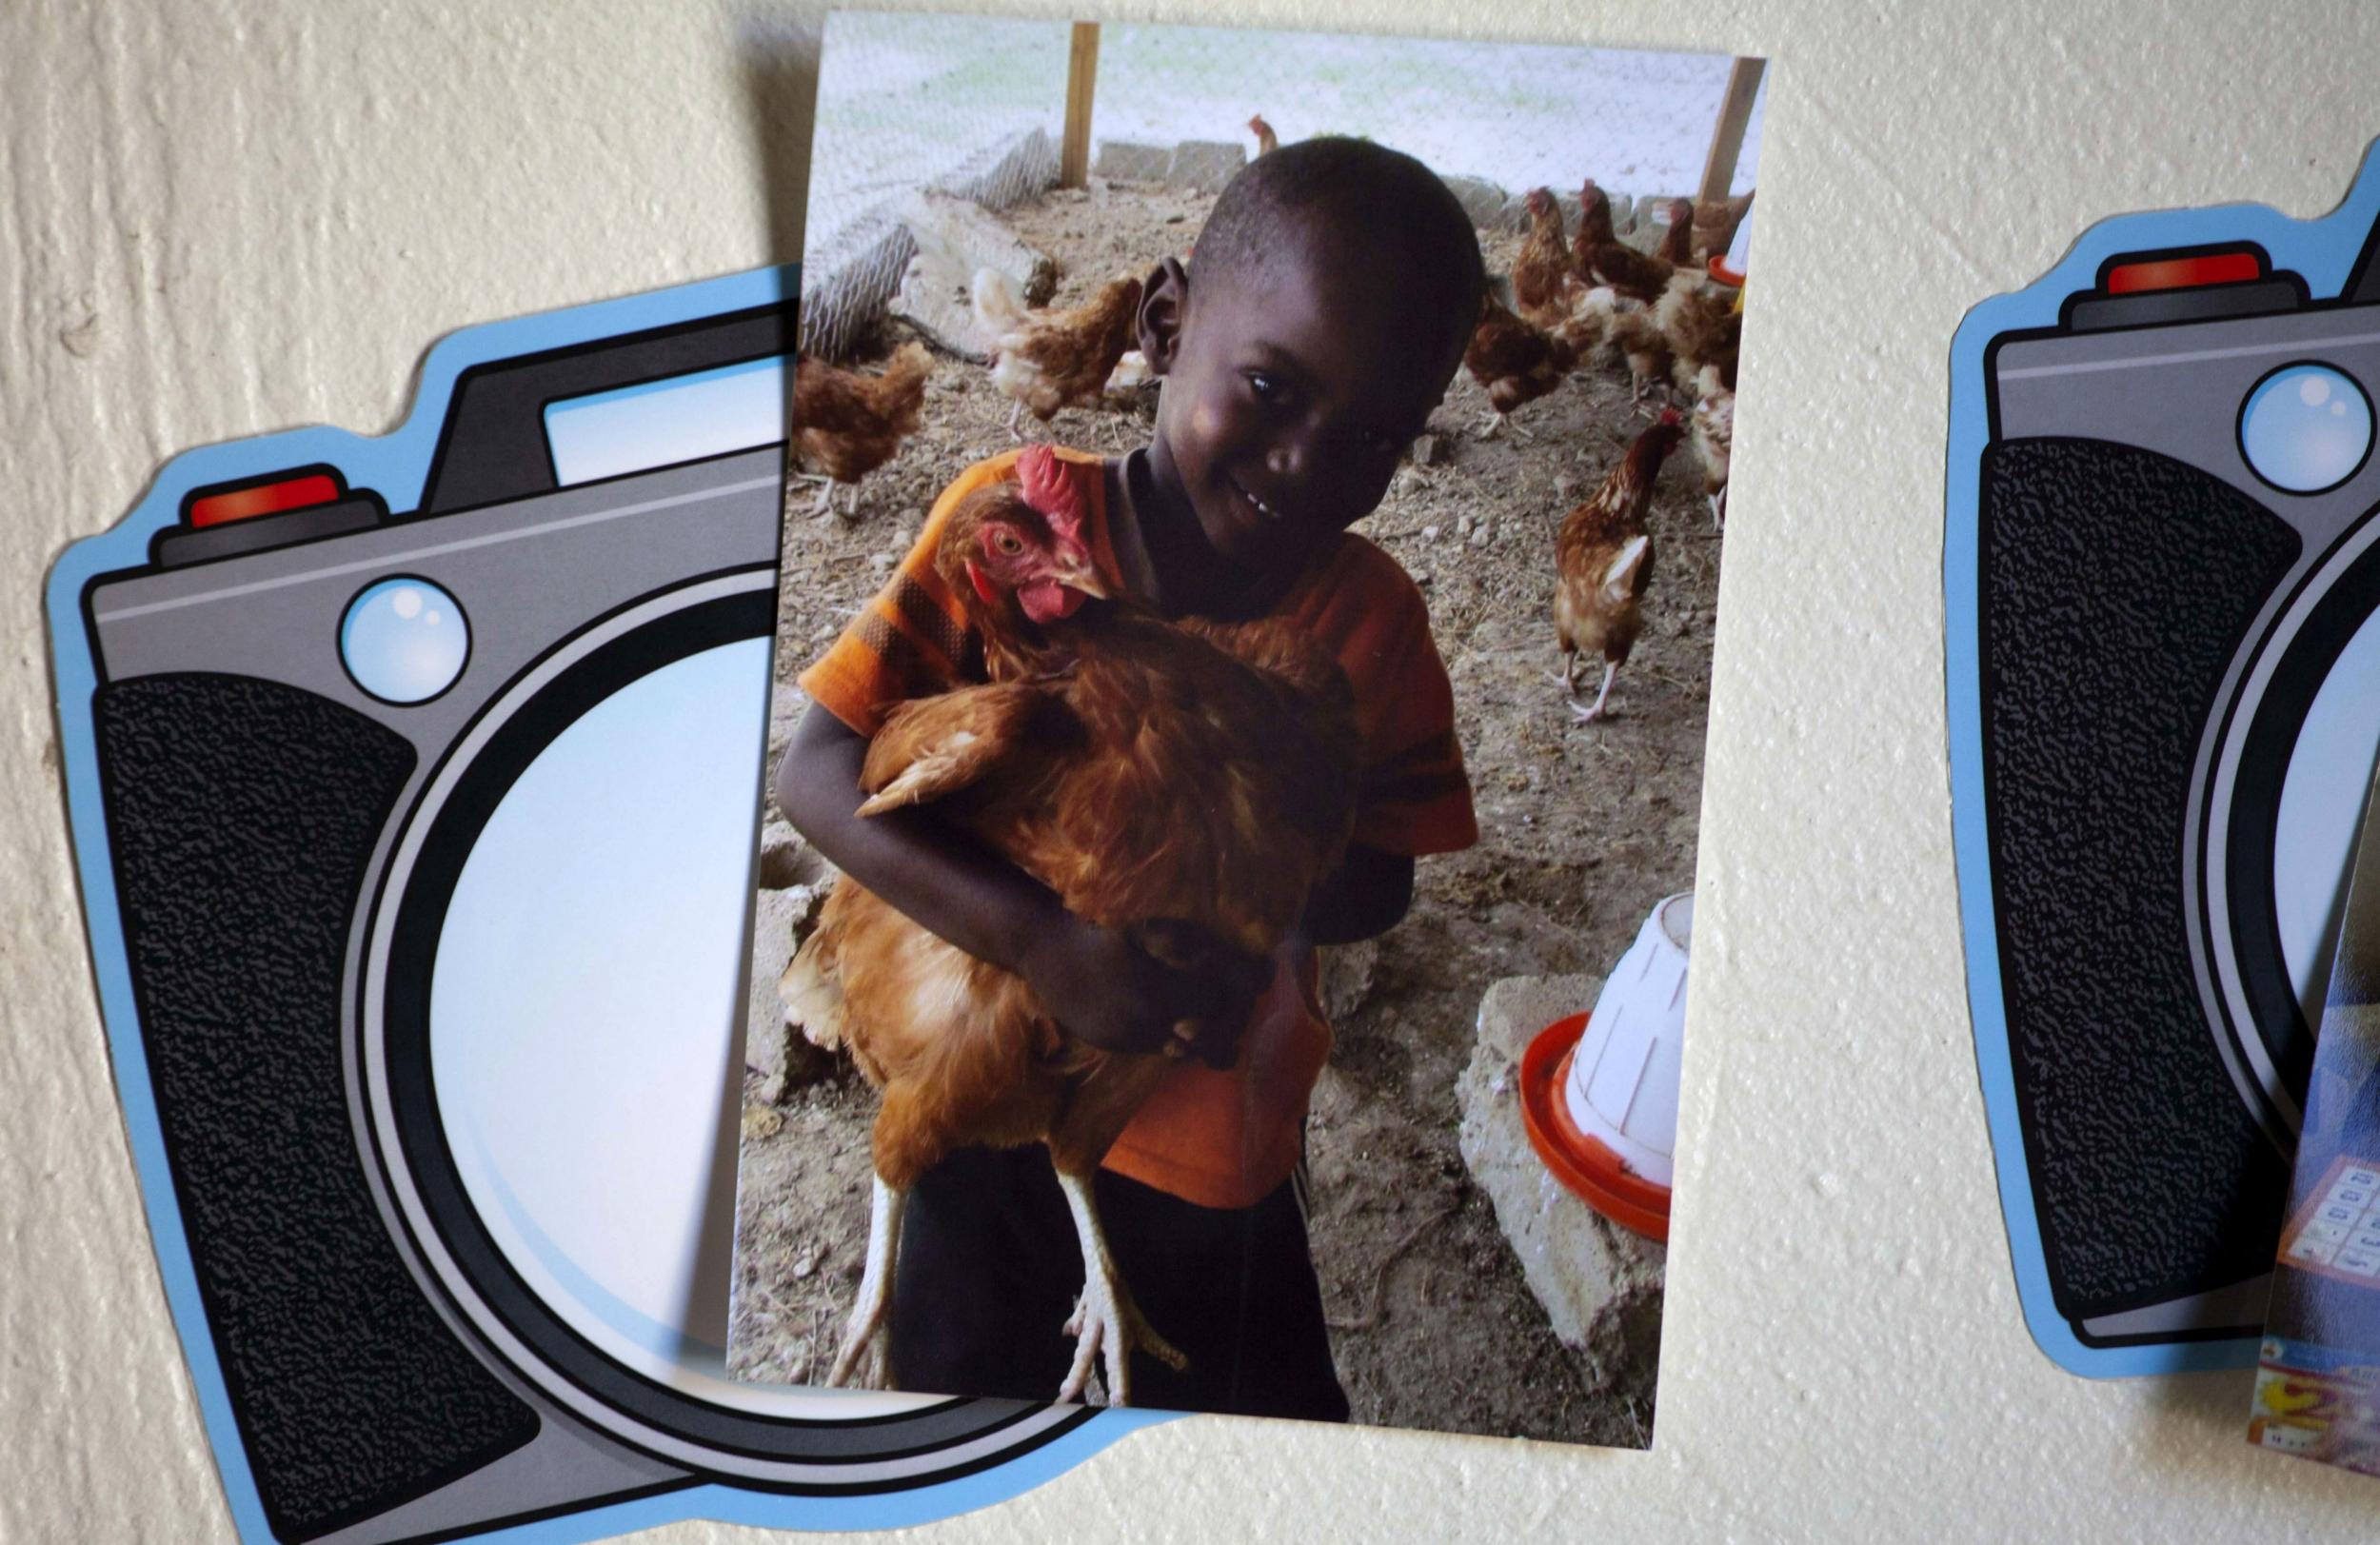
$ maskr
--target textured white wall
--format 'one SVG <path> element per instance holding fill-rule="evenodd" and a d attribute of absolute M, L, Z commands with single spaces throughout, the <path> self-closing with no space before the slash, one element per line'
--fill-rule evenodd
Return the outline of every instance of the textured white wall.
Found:
<path fill-rule="evenodd" d="M 2089 221 L 2126 209 L 2262 198 L 2307 216 L 2336 201 L 2379 126 L 2380 8 L 2350 0 L 2275 14 L 2236 1 L 1796 4 L 1782 0 L 1603 0 L 1602 4 L 1140 0 L 1134 18 L 1440 32 L 1762 52 L 1775 61 L 1704 827 L 1705 862 L 1658 1445 L 1649 1456 L 1199 1419 L 1138 1436 L 1026 1499 L 921 1535 L 954 1541 L 1286 1539 L 2243 1537 L 2261 1521 L 2294 1538 L 2370 1538 L 2380 1486 L 2246 1449 L 2244 1375 L 2093 1385 L 2055 1371 L 2021 1329 L 1996 1203 L 1962 987 L 1945 783 L 1939 570 L 1947 346 L 1968 306 L 2037 276 Z M 165 455 L 192 445 L 316 421 L 372 430 L 400 415 L 420 352 L 437 330 L 796 256 L 816 3 L 315 6 L 262 0 L 10 1 L 0 17 L 0 1540 L 219 1538 L 229 1529 L 152 1263 L 103 1047 L 63 822 L 39 588 L 60 547 L 116 520 Z M 682 1524 L 670 1540 L 724 1539 L 737 1531 Z"/>

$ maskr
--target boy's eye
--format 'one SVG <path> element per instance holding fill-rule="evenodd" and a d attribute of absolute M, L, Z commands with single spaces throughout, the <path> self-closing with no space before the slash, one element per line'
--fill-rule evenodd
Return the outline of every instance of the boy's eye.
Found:
<path fill-rule="evenodd" d="M 1259 401 L 1273 402 L 1285 393 L 1283 384 L 1275 377 L 1261 371 L 1251 371 L 1246 378 L 1252 392 Z"/>

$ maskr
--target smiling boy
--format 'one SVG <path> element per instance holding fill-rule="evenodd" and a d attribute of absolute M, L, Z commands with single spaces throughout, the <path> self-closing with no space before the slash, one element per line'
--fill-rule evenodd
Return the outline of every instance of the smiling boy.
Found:
<path fill-rule="evenodd" d="M 1478 837 L 1445 677 L 1419 591 L 1391 557 L 1345 529 L 1378 505 L 1408 445 L 1444 395 L 1478 316 L 1484 277 L 1476 235 L 1454 195 L 1420 162 L 1364 141 L 1327 138 L 1292 145 L 1251 163 L 1219 196 L 1187 266 L 1168 257 L 1146 283 L 1138 343 L 1163 384 L 1152 444 L 1118 460 L 1060 451 L 1084 496 L 1091 550 L 1107 584 L 1170 617 L 1287 617 L 1335 656 L 1355 686 L 1365 764 L 1355 842 L 1262 981 L 1173 972 L 1122 936 L 1074 919 L 1048 889 L 924 809 L 859 818 L 858 771 L 887 706 L 981 677 L 981 648 L 931 564 L 943 519 L 973 489 L 1014 475 L 1014 453 L 972 466 L 942 496 L 902 569 L 801 681 L 813 701 L 778 771 L 780 805 L 826 858 L 940 937 L 1024 979 L 1068 1033 L 1110 1051 L 1158 1051 L 1180 1020 L 1245 1024 L 1231 1067 L 1179 1064 L 1113 1147 L 1097 1192 L 1116 1262 L 1150 1322 L 1189 1357 L 1183 1372 L 1143 1358 L 1134 1369 L 1136 1404 L 1344 1420 L 1297 1182 L 1306 1105 L 1331 1042 L 1316 996 L 1313 945 L 1366 939 L 1395 925 L 1409 905 L 1416 856 L 1467 847 Z M 1046 1400 L 1067 1373 L 1071 1339 L 1056 1336 L 1082 1284 L 1073 1224 L 1042 1149 L 962 1150 L 922 1179 L 907 1201 L 892 1316 L 892 1375 L 902 1389 Z"/>

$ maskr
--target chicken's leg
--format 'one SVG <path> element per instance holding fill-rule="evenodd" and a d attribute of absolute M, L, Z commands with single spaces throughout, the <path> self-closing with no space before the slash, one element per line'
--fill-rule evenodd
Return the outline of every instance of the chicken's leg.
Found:
<path fill-rule="evenodd" d="M 1012 400 L 1012 410 L 1006 426 L 1012 438 L 1021 441 L 1023 437 L 1019 428 L 1019 424 L 1023 405 L 1021 399 Z"/>
<path fill-rule="evenodd" d="M 887 1385 L 890 1376 L 888 1314 L 906 1190 L 894 1188 L 880 1176 L 873 1178 L 869 1239 L 863 1277 L 840 1352 L 826 1383 L 832 1387 L 845 1384 L 863 1360 L 873 1363 L 863 1382 L 875 1388 Z"/>
<path fill-rule="evenodd" d="M 1602 717 L 1616 673 L 1616 664 L 1607 659 L 1601 687 L 1592 707 L 1582 707 L 1574 702 L 1571 706 L 1574 713 L 1583 722 L 1595 722 Z"/>
<path fill-rule="evenodd" d="M 828 508 L 836 486 L 835 480 L 823 474 L 810 473 L 797 473 L 796 477 L 801 481 L 817 483 L 820 486 L 819 498 L 808 507 L 808 513 L 817 514 L 825 512 Z"/>
<path fill-rule="evenodd" d="M 1517 443 L 1534 443 L 1535 436 L 1527 430 L 1505 410 L 1494 410 L 1483 422 L 1483 427 L 1478 437 L 1482 440 L 1493 440 L 1500 437 L 1508 430 Z"/>
<path fill-rule="evenodd" d="M 1576 651 L 1565 648 L 1563 652 L 1563 668 L 1558 672 L 1549 673 L 1549 677 L 1560 687 L 1566 697 L 1575 698 L 1577 694 L 1576 671 L 1579 657 Z"/>
<path fill-rule="evenodd" d="M 1130 1404 L 1130 1354 L 1142 1350 L 1179 1372 L 1187 1365 L 1186 1357 L 1147 1325 L 1117 1273 L 1098 1218 L 1089 1178 L 1060 1171 L 1058 1177 L 1075 1221 L 1084 1264 L 1085 1287 L 1064 1333 L 1078 1337 L 1075 1361 L 1056 1398 L 1062 1402 L 1081 1397 L 1096 1358 L 1101 1363 L 1110 1406 Z"/>

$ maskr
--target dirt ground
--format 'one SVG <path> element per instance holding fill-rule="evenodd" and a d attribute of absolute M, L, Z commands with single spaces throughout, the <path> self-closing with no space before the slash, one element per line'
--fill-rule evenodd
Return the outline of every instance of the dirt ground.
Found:
<path fill-rule="evenodd" d="M 1497 977 L 1608 970 L 1658 898 L 1693 884 L 1720 548 L 1689 449 L 1663 468 L 1651 515 L 1656 561 L 1643 635 L 1600 723 L 1577 723 L 1550 676 L 1559 663 L 1551 624 L 1554 532 L 1564 511 L 1589 495 L 1647 420 L 1630 406 L 1625 367 L 1593 367 L 1514 417 L 1532 439 L 1481 438 L 1485 397 L 1461 374 L 1433 422 L 1438 464 L 1403 469 L 1381 508 L 1355 528 L 1391 552 L 1423 586 L 1453 688 L 1482 837 L 1469 852 L 1422 861 L 1411 915 L 1381 941 L 1367 993 L 1337 1022 L 1338 1045 L 1315 1097 L 1310 1128 L 1312 1246 L 1334 1327 L 1334 1354 L 1359 1422 L 1636 1447 L 1651 1441 L 1653 1345 L 1644 1348 L 1644 1377 L 1598 1391 L 1553 1334 L 1458 1151 L 1456 1081 L 1471 1051 L 1479 999 Z M 866 1229 L 868 1088 L 848 1071 L 746 1109 L 735 1324 L 736 1364 L 744 1376 L 801 1382 L 823 1377 L 859 1274 Z M 788 501 L 779 670 L 787 679 L 835 634 L 912 543 L 933 496 L 964 465 L 1011 447 L 1008 406 L 981 367 L 942 357 L 929 386 L 923 429 L 863 486 L 858 522 L 809 512 L 804 490 Z M 1057 305 L 1073 305 L 1120 269 L 1140 270 L 1189 245 L 1209 201 L 1191 193 L 1121 188 L 1051 195 L 1002 217 L 1064 267 Z M 1120 452 L 1146 442 L 1145 407 L 1063 412 L 1040 434 L 1076 447 Z M 1490 267 L 1501 272 L 1517 238 L 1487 236 Z"/>

